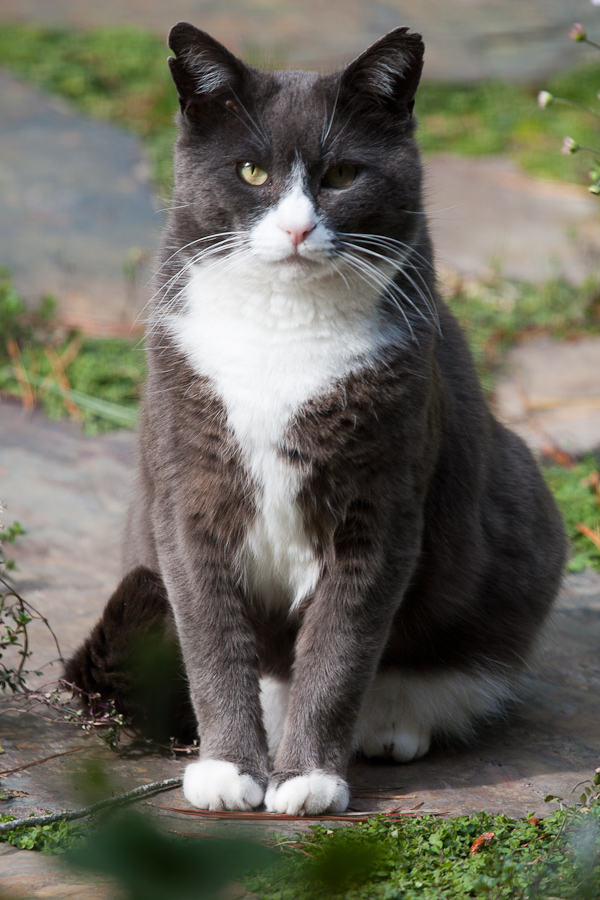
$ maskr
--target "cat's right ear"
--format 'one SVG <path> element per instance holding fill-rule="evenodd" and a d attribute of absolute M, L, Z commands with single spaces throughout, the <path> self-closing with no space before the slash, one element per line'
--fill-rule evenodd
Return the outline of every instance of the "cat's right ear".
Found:
<path fill-rule="evenodd" d="M 199 115 L 206 103 L 240 91 L 245 71 L 245 65 L 221 44 L 206 33 L 185 22 L 180 22 L 172 28 L 168 40 L 169 47 L 177 55 L 168 59 L 171 74 L 178 92 L 180 107 L 183 114 L 193 118 Z"/>
<path fill-rule="evenodd" d="M 363 105 L 367 110 L 376 108 L 385 109 L 411 117 L 415 96 L 420 79 L 423 65 L 424 45 L 420 34 L 409 32 L 408 27 L 400 27 L 393 30 L 376 42 L 346 67 L 341 77 L 340 88 L 354 104 Z"/>

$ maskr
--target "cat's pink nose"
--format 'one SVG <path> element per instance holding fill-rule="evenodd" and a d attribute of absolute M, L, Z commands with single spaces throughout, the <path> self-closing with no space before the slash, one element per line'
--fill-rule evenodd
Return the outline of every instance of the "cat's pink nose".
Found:
<path fill-rule="evenodd" d="M 308 236 L 314 229 L 315 225 L 311 224 L 297 227 L 287 227 L 280 225 L 279 227 L 290 236 L 291 241 L 294 247 L 296 247 L 305 241 Z"/>

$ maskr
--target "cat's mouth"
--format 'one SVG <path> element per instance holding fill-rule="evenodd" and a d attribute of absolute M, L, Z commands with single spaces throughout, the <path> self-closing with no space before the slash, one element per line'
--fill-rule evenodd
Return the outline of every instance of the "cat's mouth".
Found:
<path fill-rule="evenodd" d="M 329 260 L 329 256 L 322 253 L 312 250 L 296 248 L 292 248 L 287 252 L 279 256 L 271 258 L 270 262 L 276 266 L 283 267 L 287 266 L 299 271 L 313 271 L 319 267 L 323 267 Z"/>
<path fill-rule="evenodd" d="M 327 258 L 303 255 L 294 250 L 285 256 L 269 261 L 269 268 L 274 276 L 287 280 L 311 280 L 315 278 L 319 278 L 329 273 L 330 269 Z"/>

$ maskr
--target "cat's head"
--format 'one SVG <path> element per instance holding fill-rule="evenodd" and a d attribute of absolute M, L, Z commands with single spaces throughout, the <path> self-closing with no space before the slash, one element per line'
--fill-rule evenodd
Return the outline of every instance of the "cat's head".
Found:
<path fill-rule="evenodd" d="M 189 241 L 199 254 L 211 244 L 213 254 L 220 240 L 224 252 L 247 254 L 266 271 L 290 278 L 319 275 L 345 262 L 358 240 L 374 254 L 397 255 L 411 242 L 421 223 L 421 169 L 413 133 L 412 109 L 422 67 L 424 47 L 420 36 L 401 27 L 387 34 L 341 71 L 325 74 L 292 71 L 264 72 L 243 63 L 209 35 L 183 22 L 170 32 L 169 45 L 176 55 L 169 62 L 181 105 L 175 163 L 174 227 L 181 243 Z"/>

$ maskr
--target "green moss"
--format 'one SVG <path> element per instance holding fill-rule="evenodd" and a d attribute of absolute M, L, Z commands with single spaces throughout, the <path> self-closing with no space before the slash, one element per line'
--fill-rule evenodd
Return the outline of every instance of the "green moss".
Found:
<path fill-rule="evenodd" d="M 600 570 L 600 549 L 577 527 L 581 524 L 597 533 L 600 540 L 600 489 L 595 485 L 600 467 L 600 457 L 589 456 L 570 468 L 555 465 L 544 467 L 544 474 L 563 516 L 572 548 L 572 555 L 568 565 L 569 571 L 580 571 L 587 567 L 591 567 Z"/>

